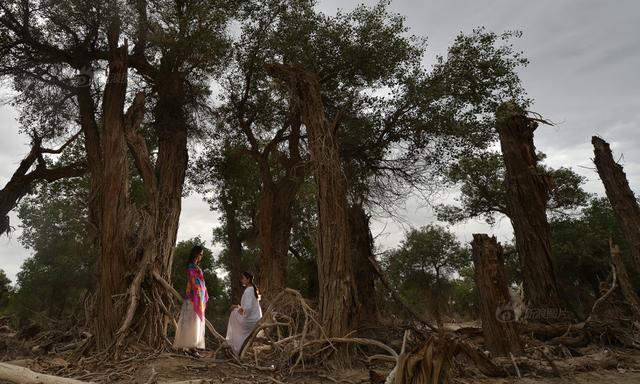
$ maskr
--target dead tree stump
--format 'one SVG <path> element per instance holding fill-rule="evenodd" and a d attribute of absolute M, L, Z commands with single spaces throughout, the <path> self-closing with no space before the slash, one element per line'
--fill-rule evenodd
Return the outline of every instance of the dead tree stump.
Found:
<path fill-rule="evenodd" d="M 485 234 L 473 234 L 472 251 L 475 270 L 475 281 L 480 297 L 480 311 L 482 323 L 482 328 L 487 349 L 495 356 L 509 356 L 509 352 L 515 355 L 522 353 L 520 342 L 515 327 L 514 318 L 509 316 L 503 317 L 504 313 L 513 313 L 511 306 L 503 260 L 502 247 L 497 242 L 495 237 L 490 237 Z"/>
<path fill-rule="evenodd" d="M 537 309 L 561 309 L 558 288 L 551 258 L 550 228 L 546 214 L 546 210 L 553 186 L 552 179 L 539 171 L 533 140 L 533 133 L 538 125 L 537 121 L 529 117 L 523 109 L 510 101 L 501 105 L 496 112 L 497 128 L 499 134 L 502 154 L 506 169 L 505 180 L 507 196 L 507 207 L 514 230 L 522 270 L 525 300 L 529 307 Z"/>
<path fill-rule="evenodd" d="M 595 136 L 591 138 L 595 155 L 594 162 L 597 168 L 598 173 L 605 187 L 606 193 L 608 198 L 611 203 L 617 221 L 626 239 L 631 247 L 632 256 L 634 261 L 634 269 L 640 273 L 640 207 L 634 194 L 630 188 L 622 166 L 614 160 L 610 146 L 607 142 Z"/>

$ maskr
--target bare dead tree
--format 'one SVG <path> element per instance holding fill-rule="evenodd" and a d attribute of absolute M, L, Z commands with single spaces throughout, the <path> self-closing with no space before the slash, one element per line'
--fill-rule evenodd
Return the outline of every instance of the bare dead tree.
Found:
<path fill-rule="evenodd" d="M 609 143 L 598 137 L 593 136 L 592 141 L 595 156 L 594 161 L 599 175 L 605 187 L 607 196 L 612 206 L 618 224 L 630 246 L 632 255 L 634 262 L 634 269 L 640 273 L 640 207 L 636 198 L 630 187 L 622 166 L 615 161 Z"/>

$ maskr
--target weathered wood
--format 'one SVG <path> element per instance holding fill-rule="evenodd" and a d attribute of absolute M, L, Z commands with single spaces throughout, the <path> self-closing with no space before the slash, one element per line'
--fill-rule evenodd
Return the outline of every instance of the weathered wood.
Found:
<path fill-rule="evenodd" d="M 299 190 L 303 183 L 306 171 L 305 162 L 300 153 L 301 137 L 301 120 L 298 96 L 292 93 L 289 97 L 288 113 L 284 117 L 282 125 L 268 142 L 262 146 L 254 133 L 253 119 L 255 120 L 254 112 L 246 107 L 252 94 L 249 90 L 255 88 L 253 73 L 248 73 L 245 79 L 245 92 L 240 101 L 236 104 L 238 124 L 245 135 L 249 145 L 249 154 L 256 163 L 261 183 L 256 213 L 257 238 L 260 248 L 259 258 L 258 279 L 264 302 L 267 303 L 286 287 L 288 252 L 291 240 L 292 218 L 292 208 Z M 288 154 L 278 148 L 279 144 L 288 141 Z M 277 158 L 277 169 L 273 165 L 273 158 Z"/>
<path fill-rule="evenodd" d="M 93 331 L 98 349 L 106 349 L 111 345 L 124 316 L 124 307 L 115 305 L 114 298 L 128 290 L 127 273 L 131 271 L 133 261 L 130 255 L 131 248 L 129 242 L 131 227 L 129 192 L 129 175 L 128 150 L 125 137 L 124 118 L 124 110 L 127 86 L 127 46 L 118 46 L 119 33 L 118 22 L 114 17 L 109 27 L 109 51 L 108 74 L 102 100 L 102 128 L 100 139 L 103 161 L 100 178 L 100 190 L 99 203 L 101 216 L 99 225 L 100 245 L 100 254 L 98 260 L 98 286 L 97 290 L 94 327 Z"/>
<path fill-rule="evenodd" d="M 298 67 L 279 64 L 267 65 L 267 70 L 272 76 L 285 81 L 293 98 L 299 102 L 302 120 L 307 130 L 310 154 L 315 179 L 319 223 L 317 263 L 319 283 L 319 307 L 323 324 L 329 337 L 343 337 L 355 328 L 355 309 L 358 301 L 352 267 L 347 216 L 346 180 L 342 172 L 337 139 L 335 133 L 335 123 L 329 123 L 326 118 L 322 101 L 320 81 L 318 75 Z M 349 348 L 345 346 L 338 346 L 333 361 L 337 366 L 350 364 Z"/>
<path fill-rule="evenodd" d="M 369 217 L 361 204 L 353 204 L 348 209 L 348 219 L 350 235 L 352 246 L 352 263 L 355 276 L 357 276 L 356 283 L 358 304 L 356 308 L 359 326 L 365 326 L 368 324 L 378 324 L 379 320 L 379 312 L 376 297 L 375 282 L 377 274 L 369 260 L 374 257 L 373 252 L 373 239 L 369 225 Z"/>
<path fill-rule="evenodd" d="M 505 180 L 507 195 L 507 207 L 514 230 L 522 269 L 524 291 L 526 304 L 529 308 L 546 309 L 560 309 L 561 305 L 557 283 L 551 258 L 550 228 L 546 215 L 546 209 L 553 187 L 551 179 L 539 171 L 533 140 L 533 133 L 538 125 L 537 121 L 527 116 L 526 112 L 514 103 L 510 102 L 501 105 L 496 112 L 497 128 L 499 134 L 502 154 L 506 169 Z"/>
<path fill-rule="evenodd" d="M 623 167 L 614 160 L 612 152 L 609 143 L 598 137 L 593 136 L 592 141 L 595 156 L 594 161 L 599 175 L 604 185 L 608 199 L 611 203 L 617 222 L 631 248 L 631 252 L 634 262 L 634 269 L 640 273 L 640 207 L 636 198 L 628 183 Z"/>
<path fill-rule="evenodd" d="M 482 327 L 486 348 L 495 356 L 507 356 L 511 354 L 518 355 L 522 353 L 522 349 L 513 318 L 502 318 L 500 311 L 511 310 L 511 306 L 502 252 L 502 247 L 497 242 L 495 237 L 490 237 L 485 234 L 473 234 L 472 252 L 475 271 L 474 275 L 480 298 L 480 311 L 482 323 Z"/>
<path fill-rule="evenodd" d="M 35 372 L 27 368 L 5 363 L 0 363 L 0 381 L 6 381 L 17 384 L 90 384 L 90 383 L 73 379 L 49 375 Z"/>
<path fill-rule="evenodd" d="M 632 285 L 623 260 L 622 255 L 618 246 L 611 244 L 610 247 L 611 261 L 614 268 L 617 279 L 618 285 L 625 300 L 625 302 L 631 309 L 631 311 L 637 319 L 640 319 L 640 299 L 636 293 Z"/>
<path fill-rule="evenodd" d="M 258 228 L 258 241 L 260 245 L 259 266 L 259 279 L 260 289 L 267 304 L 274 297 L 286 287 L 288 252 L 291 242 L 292 214 L 293 205 L 302 182 L 302 178 L 290 176 L 274 181 L 269 178 L 267 181 L 263 176 L 262 188 L 258 202 L 257 222 Z"/>

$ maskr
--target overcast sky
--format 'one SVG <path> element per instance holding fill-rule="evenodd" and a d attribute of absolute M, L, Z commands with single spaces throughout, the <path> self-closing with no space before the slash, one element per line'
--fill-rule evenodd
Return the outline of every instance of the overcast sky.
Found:
<path fill-rule="evenodd" d="M 444 54 L 458 32 L 470 32 L 475 27 L 484 26 L 493 31 L 520 30 L 525 34 L 515 45 L 530 59 L 530 65 L 520 72 L 525 88 L 535 102 L 532 109 L 559 124 L 555 127 L 539 127 L 535 137 L 536 148 L 548 155 L 546 163 L 553 167 L 571 167 L 589 180 L 586 186 L 587 191 L 603 195 L 604 190 L 592 164 L 591 136 L 597 134 L 610 142 L 615 155 L 620 156 L 632 188 L 640 193 L 640 23 L 640 2 L 633 0 L 563 0 L 526 1 L 522 0 L 394 0 L 392 8 L 405 16 L 413 34 L 428 37 L 429 46 L 425 62 L 428 66 L 435 54 Z M 0 188 L 7 182 L 19 162 L 28 152 L 28 139 L 18 134 L 16 111 L 6 105 L 0 107 Z M 396 246 L 409 226 L 417 227 L 434 222 L 432 211 L 416 198 L 406 202 L 402 223 L 375 217 L 372 228 L 378 246 L 383 249 Z M 217 224 L 218 214 L 210 211 L 198 195 L 184 199 L 178 236 L 180 240 L 199 235 L 210 245 L 211 231 Z M 11 219 L 16 228 L 11 238 L 0 237 L 0 266 L 12 280 L 30 251 L 22 248 L 17 239 L 20 233 L 17 219 L 13 213 Z M 472 233 L 495 233 L 501 241 L 511 239 L 511 227 L 505 219 L 493 227 L 475 221 L 452 227 L 461 241 L 470 242 Z M 340 7 L 347 11 L 363 1 L 336 0 L 320 0 L 319 9 L 332 14 Z"/>

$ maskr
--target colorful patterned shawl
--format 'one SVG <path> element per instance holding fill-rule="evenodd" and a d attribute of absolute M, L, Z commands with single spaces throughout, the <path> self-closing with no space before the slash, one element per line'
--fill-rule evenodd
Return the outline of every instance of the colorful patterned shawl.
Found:
<path fill-rule="evenodd" d="M 192 302 L 195 312 L 202 321 L 203 321 L 206 304 L 209 298 L 204 279 L 202 270 L 196 264 L 190 263 L 187 268 L 187 279 L 186 298 Z"/>

